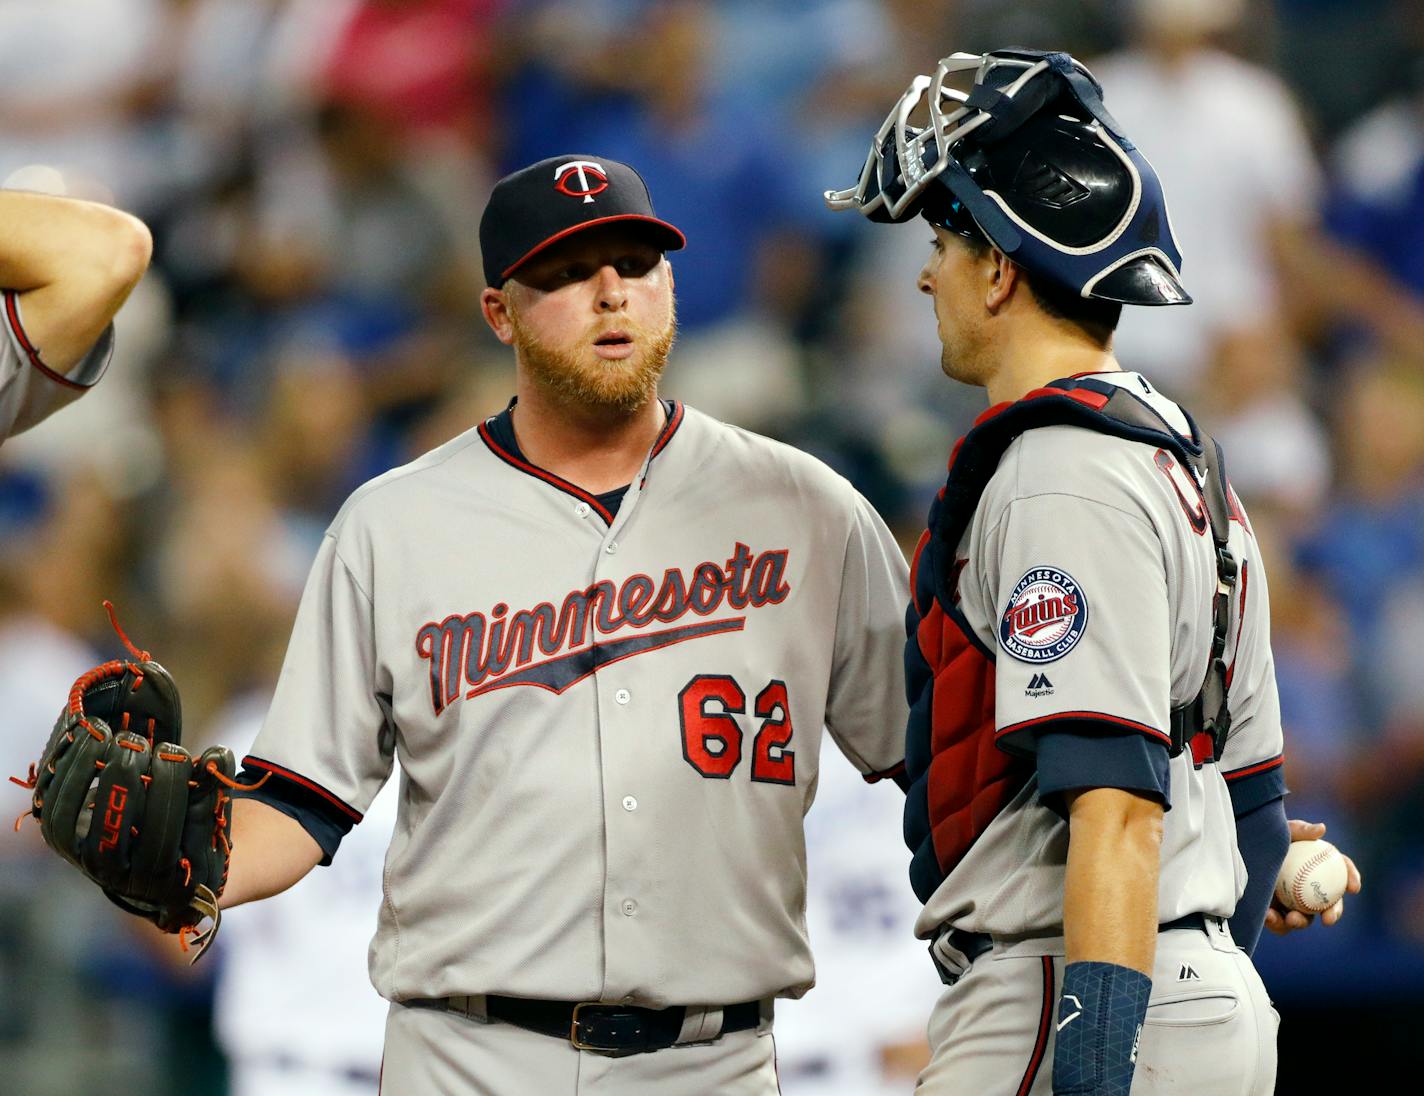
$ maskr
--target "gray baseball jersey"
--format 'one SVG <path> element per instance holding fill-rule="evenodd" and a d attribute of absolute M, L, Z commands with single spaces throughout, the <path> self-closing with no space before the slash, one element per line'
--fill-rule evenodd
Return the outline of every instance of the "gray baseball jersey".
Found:
<path fill-rule="evenodd" d="M 107 367 L 113 344 L 113 327 L 108 327 L 82 362 L 66 374 L 57 373 L 44 363 L 40 351 L 26 333 L 21 313 L 20 295 L 12 290 L 0 291 L 0 331 L 0 430 L 0 439 L 28 429 L 80 396 L 98 381 Z"/>
<path fill-rule="evenodd" d="M 1031 756 L 1037 748 L 1036 728 L 1078 720 L 1166 742 L 1171 709 L 1192 699 L 1202 685 L 1212 641 L 1211 601 L 1217 588 L 1215 554 L 1200 486 L 1189 468 L 1166 450 L 1066 424 L 1027 430 L 1008 445 L 958 546 L 956 597 L 972 645 L 995 656 L 987 671 L 986 695 L 996 749 Z M 1185 751 L 1170 762 L 1159 892 L 1159 919 L 1163 924 L 1193 912 L 1231 917 L 1247 879 L 1239 852 L 1228 782 L 1279 770 L 1283 742 L 1269 638 L 1267 589 L 1260 554 L 1239 501 L 1232 496 L 1229 547 L 1241 567 L 1227 640 L 1231 733 L 1218 764 Z M 931 813 L 956 781 L 976 805 L 972 826 L 950 836 L 936 831 L 943 874 L 917 922 L 917 933 L 928 938 L 943 926 L 1007 936 L 1061 931 L 1068 833 L 1066 819 L 1040 801 L 1042 766 L 996 811 L 985 811 L 993 793 L 973 786 L 978 770 L 930 776 Z M 1183 435 L 1193 433 L 1185 414 L 1135 373 L 1105 373 L 1093 378 L 1129 389 Z M 1113 784 L 1112 774 L 1086 772 L 1065 787 Z"/>
<path fill-rule="evenodd" d="M 400 758 L 402 772 L 396 828 L 385 864 L 385 896 L 370 957 L 374 985 L 390 1000 L 480 993 L 649 1005 L 737 1002 L 805 992 L 814 974 L 804 926 L 805 864 L 802 819 L 814 796 L 822 726 L 866 776 L 890 775 L 902 763 L 905 708 L 901 662 L 907 571 L 898 546 L 869 505 L 841 478 L 808 456 L 671 403 L 667 425 L 616 509 L 522 458 L 500 439 L 499 416 L 356 491 L 329 528 L 302 601 L 274 701 L 247 765 L 276 775 L 267 792 L 308 806 L 294 814 L 357 821 Z M 309 827 L 329 853 L 335 846 L 320 820 Z"/>

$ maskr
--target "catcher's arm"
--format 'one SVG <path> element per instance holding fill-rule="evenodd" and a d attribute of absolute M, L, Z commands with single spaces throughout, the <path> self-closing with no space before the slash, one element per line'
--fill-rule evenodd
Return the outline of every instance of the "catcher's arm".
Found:
<path fill-rule="evenodd" d="M 323 855 L 321 848 L 300 823 L 272 806 L 258 800 L 238 797 L 234 799 L 232 806 L 233 853 L 230 862 L 227 882 L 219 904 L 222 909 L 273 896 L 293 886 L 319 863 Z"/>

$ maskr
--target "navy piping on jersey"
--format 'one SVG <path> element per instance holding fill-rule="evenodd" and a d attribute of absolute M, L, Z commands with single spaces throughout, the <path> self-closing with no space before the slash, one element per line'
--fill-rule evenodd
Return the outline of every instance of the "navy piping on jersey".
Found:
<path fill-rule="evenodd" d="M 497 457 L 519 470 L 544 481 L 562 491 L 588 503 L 606 524 L 611 524 L 630 485 L 626 485 L 601 494 L 595 495 L 527 460 L 518 444 L 512 421 L 512 411 L 518 397 L 512 399 L 504 411 L 484 421 L 478 428 L 482 440 Z M 662 400 L 667 419 L 651 450 L 650 460 L 656 457 L 666 446 L 682 421 L 685 409 L 678 400 Z"/>

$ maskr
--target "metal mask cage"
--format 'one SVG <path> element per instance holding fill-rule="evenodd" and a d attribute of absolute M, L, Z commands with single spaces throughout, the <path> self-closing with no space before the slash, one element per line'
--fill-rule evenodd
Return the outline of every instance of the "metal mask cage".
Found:
<path fill-rule="evenodd" d="M 832 210 L 855 210 L 874 222 L 900 222 L 921 211 L 926 190 L 934 181 L 960 201 L 983 235 L 1020 265 L 1084 296 L 1133 304 L 1187 304 L 1192 300 L 1180 283 L 1181 256 L 1171 225 L 1159 178 L 1102 103 L 1102 89 L 1087 68 L 1065 53 L 1007 49 L 981 55 L 956 52 L 939 60 L 933 76 L 917 75 L 878 129 L 855 187 L 824 193 Z M 1121 212 L 1092 233 L 1068 243 L 1033 221 L 994 186 L 983 186 L 955 151 L 963 140 L 986 126 L 973 141 L 977 153 L 1006 141 L 1048 108 L 1067 121 L 1075 121 L 1120 163 L 1129 192 Z M 1070 96 L 1074 103 L 1055 101 L 1060 94 Z"/>
<path fill-rule="evenodd" d="M 949 147 L 992 119 L 989 113 L 967 105 L 970 92 L 951 85 L 948 81 L 962 73 L 974 72 L 972 84 L 992 87 L 1011 100 L 1034 78 L 1050 68 L 1049 61 L 957 52 L 939 60 L 933 77 L 917 75 L 878 129 L 856 186 L 844 190 L 824 192 L 825 201 L 834 210 L 855 209 L 876 220 L 901 220 L 928 184 L 944 171 L 950 163 Z M 911 127 L 908 119 L 924 104 L 929 120 L 923 127 Z"/>

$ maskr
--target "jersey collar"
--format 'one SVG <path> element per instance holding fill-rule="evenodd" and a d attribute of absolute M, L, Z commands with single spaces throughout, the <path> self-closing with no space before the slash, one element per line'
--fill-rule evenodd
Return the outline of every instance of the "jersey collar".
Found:
<path fill-rule="evenodd" d="M 608 524 L 612 524 L 615 515 L 595 495 L 559 476 L 528 461 L 519 449 L 512 425 L 512 411 L 518 399 L 514 396 L 502 412 L 481 422 L 478 427 L 479 436 L 493 454 L 510 466 L 584 502 Z M 666 420 L 650 451 L 643 473 L 645 480 L 648 466 L 666 447 L 683 421 L 685 410 L 681 401 L 664 399 L 663 403 L 666 414 Z"/>

